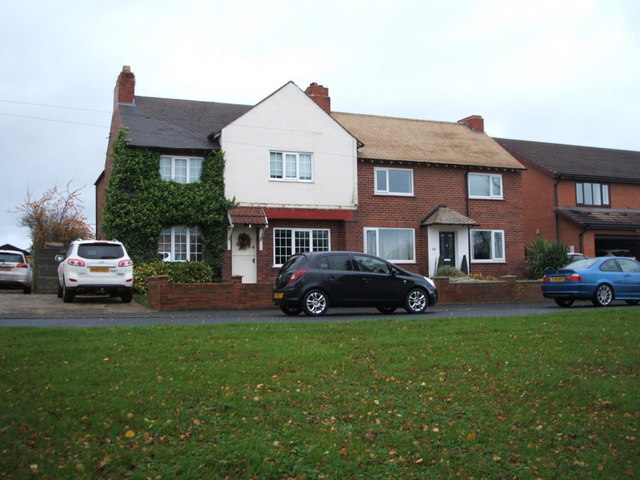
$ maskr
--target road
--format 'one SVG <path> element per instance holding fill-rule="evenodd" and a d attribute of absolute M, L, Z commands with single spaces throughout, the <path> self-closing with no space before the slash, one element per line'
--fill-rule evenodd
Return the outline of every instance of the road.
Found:
<path fill-rule="evenodd" d="M 291 317 L 282 314 L 277 308 L 260 310 L 229 310 L 207 311 L 161 312 L 146 309 L 137 303 L 124 304 L 117 298 L 95 297 L 76 297 L 73 303 L 65 304 L 54 295 L 26 295 L 2 291 L 0 295 L 0 326 L 47 327 L 93 327 L 138 326 L 162 324 L 189 325 L 272 322 L 291 322 L 295 323 L 357 321 L 377 319 L 384 316 L 373 309 L 362 308 L 350 309 L 332 309 L 325 317 L 309 317 L 302 315 Z M 578 308 L 595 308 L 588 302 L 580 302 L 570 309 L 561 309 L 549 300 L 534 303 L 471 305 L 436 305 L 423 314 L 411 315 L 400 309 L 385 318 L 412 319 L 420 318 L 431 319 L 523 315 L 532 315 L 568 311 Z"/>

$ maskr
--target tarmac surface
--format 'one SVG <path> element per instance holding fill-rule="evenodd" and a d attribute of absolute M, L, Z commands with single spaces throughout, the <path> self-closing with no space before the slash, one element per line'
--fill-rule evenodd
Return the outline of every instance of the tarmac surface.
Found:
<path fill-rule="evenodd" d="M 152 312 L 134 301 L 124 304 L 119 297 L 99 296 L 76 296 L 72 303 L 65 303 L 54 294 L 23 294 L 21 290 L 0 290 L 0 315 L 6 314 L 17 315 L 72 315 L 80 313 L 84 314 L 97 315 L 123 314 Z"/>
<path fill-rule="evenodd" d="M 596 308 L 589 302 L 578 302 L 570 308 L 559 308 L 554 302 L 541 298 L 541 302 L 525 303 L 476 304 L 440 304 L 430 307 L 424 314 L 410 315 L 400 308 L 395 313 L 382 315 L 375 308 L 331 309 L 327 315 L 319 317 L 309 317 L 304 315 L 292 316 L 285 315 L 276 307 L 259 310 L 233 309 L 226 310 L 160 311 L 149 309 L 135 302 L 123 303 L 119 297 L 113 298 L 106 296 L 75 296 L 73 303 L 65 303 L 54 294 L 24 294 L 19 290 L 0 290 L 0 327 L 101 327 L 158 325 L 197 325 L 208 324 L 290 322 L 299 323 L 322 322 L 350 322 L 383 318 L 408 319 L 452 319 L 468 317 L 497 317 L 514 315 L 531 317 L 532 321 L 538 314 L 566 312 Z M 640 311 L 640 306 L 630 306 L 622 302 L 615 302 L 618 307 Z"/>

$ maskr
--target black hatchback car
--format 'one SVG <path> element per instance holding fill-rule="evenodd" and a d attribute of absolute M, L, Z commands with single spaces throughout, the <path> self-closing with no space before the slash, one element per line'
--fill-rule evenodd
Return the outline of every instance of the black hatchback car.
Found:
<path fill-rule="evenodd" d="M 310 252 L 297 254 L 289 258 L 277 274 L 273 289 L 273 302 L 287 315 L 296 315 L 303 311 L 308 315 L 316 316 L 325 314 L 329 307 L 375 307 L 382 313 L 390 313 L 403 306 L 409 313 L 423 313 L 429 305 L 437 304 L 438 296 L 436 286 L 429 278 L 406 271 L 383 259 L 363 253 L 335 251 L 331 252 Z"/>

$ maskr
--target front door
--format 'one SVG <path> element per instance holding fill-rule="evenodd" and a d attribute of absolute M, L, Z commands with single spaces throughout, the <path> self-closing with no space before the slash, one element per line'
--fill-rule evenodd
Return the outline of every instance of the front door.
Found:
<path fill-rule="evenodd" d="M 455 267 L 455 232 L 440 232 L 439 236 L 440 242 L 440 258 L 439 265 L 446 265 L 450 266 Z"/>
<path fill-rule="evenodd" d="M 255 230 L 246 226 L 238 226 L 233 229 L 232 238 L 232 276 L 242 276 L 242 283 L 257 283 L 257 251 L 256 240 L 257 236 Z"/>

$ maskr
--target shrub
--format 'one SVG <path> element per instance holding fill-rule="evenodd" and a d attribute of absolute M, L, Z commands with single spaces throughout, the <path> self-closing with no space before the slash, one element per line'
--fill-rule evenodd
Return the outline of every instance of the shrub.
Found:
<path fill-rule="evenodd" d="M 459 270 L 452 266 L 448 265 L 444 265 L 440 267 L 439 267 L 435 275 L 437 277 L 457 277 L 465 275 Z"/>
<path fill-rule="evenodd" d="M 564 267 L 570 260 L 567 247 L 559 241 L 550 241 L 542 237 L 538 237 L 525 247 L 525 259 L 528 266 L 530 278 L 538 279 L 542 277 L 545 270 L 550 269 L 555 269 Z"/>
<path fill-rule="evenodd" d="M 148 278 L 154 276 L 167 275 L 171 283 L 207 283 L 212 281 L 213 277 L 213 272 L 211 266 L 203 262 L 152 262 L 138 265 L 134 267 L 134 289 L 138 292 L 144 294 L 148 294 Z"/>

